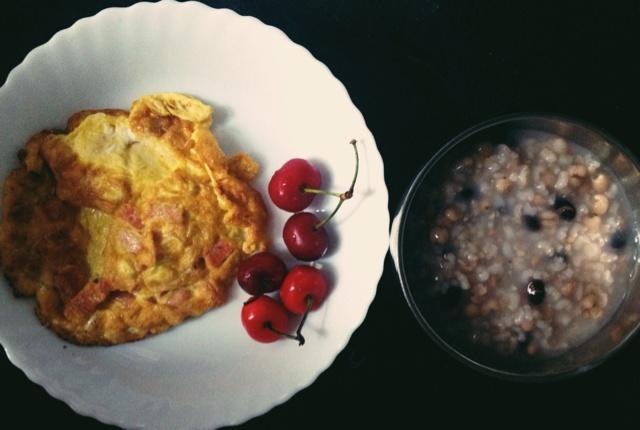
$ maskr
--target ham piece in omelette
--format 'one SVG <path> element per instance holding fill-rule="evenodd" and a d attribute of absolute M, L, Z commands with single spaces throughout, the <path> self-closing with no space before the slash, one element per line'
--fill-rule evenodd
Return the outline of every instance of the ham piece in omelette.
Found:
<path fill-rule="evenodd" d="M 21 166 L 9 175 L 4 185 L 0 247 L 2 267 L 16 294 L 36 296 L 36 312 L 41 322 L 62 337 L 78 344 L 115 344 L 139 339 L 160 332 L 223 303 L 239 262 L 248 255 L 266 248 L 265 226 L 267 215 L 260 195 L 247 183 L 257 174 L 258 166 L 247 154 L 239 154 L 227 159 L 211 131 L 212 109 L 196 99 L 178 94 L 158 94 L 142 97 L 133 103 L 130 111 L 112 110 L 81 111 L 70 117 L 66 133 L 42 132 L 32 137 L 19 155 Z"/>

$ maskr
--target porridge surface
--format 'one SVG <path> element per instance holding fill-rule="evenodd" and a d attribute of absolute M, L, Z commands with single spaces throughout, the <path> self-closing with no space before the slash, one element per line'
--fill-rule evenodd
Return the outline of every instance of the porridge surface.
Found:
<path fill-rule="evenodd" d="M 435 252 L 432 259 L 435 269 L 436 287 L 445 306 L 455 306 L 467 323 L 469 338 L 475 343 L 496 348 L 503 353 L 522 351 L 529 355 L 554 355 L 583 342 L 595 333 L 608 319 L 622 300 L 634 261 L 629 207 L 615 177 L 584 148 L 552 135 L 530 132 L 522 135 L 517 146 L 482 144 L 473 155 L 456 163 L 442 190 L 443 210 L 438 214 L 435 225 L 429 233 Z"/>

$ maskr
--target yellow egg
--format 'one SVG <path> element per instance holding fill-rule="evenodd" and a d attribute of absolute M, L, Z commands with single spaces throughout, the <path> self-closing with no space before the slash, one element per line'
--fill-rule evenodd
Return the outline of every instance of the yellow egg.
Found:
<path fill-rule="evenodd" d="M 134 102 L 129 112 L 120 110 L 87 110 L 76 113 L 69 120 L 66 132 L 42 132 L 32 137 L 21 154 L 21 167 L 13 171 L 5 181 L 0 242 L 2 267 L 17 294 L 36 295 L 36 311 L 42 323 L 64 338 L 80 344 L 114 344 L 138 339 L 157 333 L 223 303 L 239 262 L 248 255 L 266 248 L 266 212 L 260 194 L 247 183 L 257 174 L 258 166 L 247 154 L 225 157 L 211 131 L 212 109 L 195 98 L 179 94 L 157 94 L 142 97 Z"/>

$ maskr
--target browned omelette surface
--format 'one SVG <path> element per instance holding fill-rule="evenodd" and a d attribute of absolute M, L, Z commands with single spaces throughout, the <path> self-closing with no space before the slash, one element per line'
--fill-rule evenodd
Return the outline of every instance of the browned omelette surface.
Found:
<path fill-rule="evenodd" d="M 212 109 L 194 98 L 176 94 L 158 94 L 143 97 L 133 103 L 130 112 L 116 110 L 82 111 L 69 118 L 67 133 L 43 132 L 32 137 L 19 155 L 21 165 L 5 179 L 0 230 L 0 253 L 3 270 L 17 295 L 36 295 L 36 312 L 42 323 L 64 338 L 80 344 L 114 344 L 139 339 L 166 329 L 223 303 L 239 262 L 247 255 L 266 248 L 266 212 L 260 196 L 248 183 L 258 172 L 258 165 L 245 153 L 226 158 L 210 130 Z"/>

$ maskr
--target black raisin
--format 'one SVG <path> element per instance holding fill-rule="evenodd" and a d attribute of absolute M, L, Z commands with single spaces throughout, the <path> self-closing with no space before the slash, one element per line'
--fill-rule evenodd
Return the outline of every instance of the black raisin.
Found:
<path fill-rule="evenodd" d="M 533 231 L 539 231 L 541 228 L 541 223 L 537 215 L 523 215 L 522 219 L 525 226 L 528 230 Z"/>
<path fill-rule="evenodd" d="M 468 201 L 473 199 L 476 197 L 476 193 L 475 189 L 471 186 L 466 186 L 460 190 L 457 194 L 457 198 L 460 200 L 464 201 Z"/>
<path fill-rule="evenodd" d="M 539 279 L 531 279 L 527 285 L 527 292 L 528 300 L 531 305 L 538 305 L 542 303 L 544 299 L 545 295 L 545 285 L 543 281 Z"/>
<path fill-rule="evenodd" d="M 610 245 L 613 249 L 620 250 L 626 247 L 628 239 L 627 240 L 628 235 L 623 231 L 621 230 L 617 230 L 617 231 L 613 233 L 610 239 Z"/>
<path fill-rule="evenodd" d="M 557 196 L 554 202 L 553 208 L 558 214 L 561 219 L 567 221 L 572 221 L 576 215 L 576 211 L 575 207 L 566 197 Z"/>

